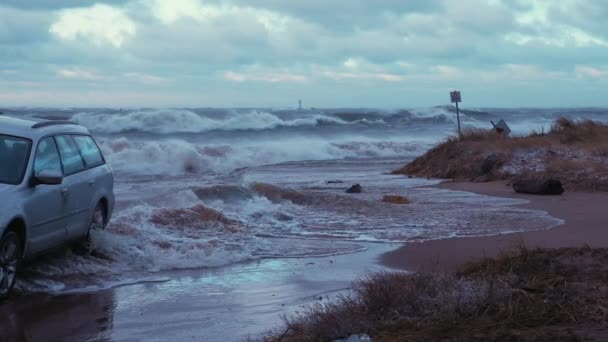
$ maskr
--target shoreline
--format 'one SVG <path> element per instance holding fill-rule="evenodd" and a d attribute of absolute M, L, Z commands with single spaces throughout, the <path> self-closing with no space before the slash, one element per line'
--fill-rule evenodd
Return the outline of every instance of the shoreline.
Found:
<path fill-rule="evenodd" d="M 460 237 L 420 242 L 407 243 L 396 250 L 385 253 L 378 259 L 380 263 L 388 268 L 418 272 L 453 272 L 467 262 L 486 257 L 493 257 L 522 245 L 532 248 L 538 247 L 545 248 L 576 247 L 588 246 L 597 248 L 608 247 L 608 192 L 566 192 L 560 196 L 546 196 L 519 194 L 514 192 L 510 186 L 506 186 L 504 182 L 477 183 L 465 182 L 445 182 L 436 186 L 444 189 L 471 192 L 487 196 L 515 198 L 529 200 L 527 204 L 515 205 L 520 207 L 547 211 L 551 216 L 564 220 L 563 224 L 550 229 L 479 237 Z"/>

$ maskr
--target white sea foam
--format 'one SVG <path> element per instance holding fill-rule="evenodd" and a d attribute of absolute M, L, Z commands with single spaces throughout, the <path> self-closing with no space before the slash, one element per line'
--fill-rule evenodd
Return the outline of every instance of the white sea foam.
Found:
<path fill-rule="evenodd" d="M 184 190 L 158 196 L 120 210 L 114 216 L 107 230 L 93 232 L 94 253 L 86 256 L 71 253 L 46 259 L 29 267 L 19 281 L 18 288 L 27 291 L 59 292 L 88 291 L 157 278 L 158 272 L 183 269 L 214 267 L 267 257 L 297 257 L 343 253 L 362 250 L 357 241 L 394 242 L 443 238 L 453 236 L 471 236 L 497 234 L 506 232 L 548 228 L 560 223 L 543 212 L 510 207 L 518 201 L 455 193 L 459 201 L 449 200 L 451 193 L 445 190 L 408 188 L 409 179 L 385 175 L 376 175 L 377 179 L 366 184 L 366 192 L 357 196 L 344 195 L 343 188 L 320 192 L 299 190 L 304 199 L 295 203 L 287 197 L 283 200 L 250 190 L 234 191 L 235 185 L 227 186 L 226 191 L 244 196 L 227 199 L 197 196 L 195 190 Z M 405 190 L 415 204 L 404 206 L 388 205 L 380 201 L 381 194 L 387 191 L 378 184 L 389 184 L 391 191 Z M 222 216 L 207 215 L 197 209 L 200 205 L 217 210 Z M 288 193 L 293 190 L 276 187 L 269 190 Z M 315 176 L 311 175 L 307 183 L 316 184 Z M 223 193 L 220 186 L 210 193 Z M 346 177 L 358 176 L 356 171 Z"/>
<path fill-rule="evenodd" d="M 283 119 L 271 113 L 254 110 L 243 113 L 230 113 L 222 118 L 213 118 L 201 115 L 189 110 L 181 109 L 165 109 L 163 110 L 142 110 L 123 113 L 82 112 L 74 115 L 72 119 L 95 132 L 106 133 L 120 133 L 132 131 L 136 131 L 165 134 L 170 133 L 198 133 L 219 130 L 229 131 L 238 130 L 258 130 L 271 129 L 279 127 L 314 126 L 321 124 L 349 124 L 349 122 L 333 117 L 321 114 L 315 114 L 304 117 L 289 119 Z M 368 122 L 366 119 L 358 122 Z"/>
<path fill-rule="evenodd" d="M 220 221 L 206 220 L 195 220 L 197 216 L 188 224 L 180 225 L 172 224 L 171 209 L 157 207 L 150 204 L 140 204 L 118 212 L 106 230 L 92 232 L 94 251 L 91 255 L 79 255 L 69 252 L 65 255 L 48 258 L 44 262 L 31 265 L 20 281 L 20 287 L 29 290 L 38 290 L 55 292 L 77 288 L 103 287 L 110 283 L 119 284 L 127 279 L 146 279 L 146 274 L 169 270 L 222 266 L 254 258 L 258 247 L 257 238 L 245 230 L 232 230 Z M 189 194 L 179 193 L 174 195 L 174 202 L 190 202 L 179 199 Z M 156 219 L 160 214 L 165 216 Z"/>
<path fill-rule="evenodd" d="M 119 176 L 140 175 L 177 175 L 191 173 L 199 173 L 229 171 L 236 168 L 270 164 L 289 161 L 306 160 L 319 160 L 353 158 L 400 157 L 407 158 L 423 151 L 426 145 L 409 142 L 390 142 L 361 138 L 354 141 L 330 141 L 319 138 L 296 137 L 274 140 L 230 144 L 201 144 L 179 139 L 166 139 L 158 141 L 129 139 L 124 137 L 117 139 L 98 139 L 103 151 L 109 163 Z"/>

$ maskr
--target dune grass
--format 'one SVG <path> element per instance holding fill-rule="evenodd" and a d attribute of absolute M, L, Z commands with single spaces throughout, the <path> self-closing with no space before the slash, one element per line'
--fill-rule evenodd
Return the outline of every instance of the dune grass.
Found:
<path fill-rule="evenodd" d="M 575 248 L 551 250 L 529 249 L 522 247 L 517 251 L 492 259 L 485 259 L 468 264 L 455 274 L 437 274 L 377 273 L 354 284 L 352 294 L 331 302 L 312 305 L 295 315 L 285 318 L 284 327 L 269 333 L 262 341 L 329 341 L 357 334 L 368 334 L 376 341 L 461 341 L 484 340 L 527 341 L 575 341 L 593 337 L 601 339 L 608 336 L 608 249 Z"/>
<path fill-rule="evenodd" d="M 488 181 L 520 177 L 535 178 L 556 178 L 561 180 L 567 190 L 608 191 L 608 125 L 588 120 L 576 121 L 560 117 L 548 132 L 534 132 L 528 136 L 518 137 L 504 137 L 492 131 L 472 130 L 465 131 L 461 139 L 454 137 L 449 138 L 402 168 L 392 172 L 395 174 L 404 174 L 413 176 L 468 181 Z M 484 175 L 480 167 L 484 160 L 493 153 L 497 158 L 496 168 L 491 172 Z M 514 165 L 516 167 L 504 167 Z"/>

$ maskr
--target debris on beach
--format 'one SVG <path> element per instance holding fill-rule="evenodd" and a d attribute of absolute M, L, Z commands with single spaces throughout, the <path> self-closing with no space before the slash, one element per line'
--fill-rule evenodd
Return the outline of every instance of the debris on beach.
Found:
<path fill-rule="evenodd" d="M 497 165 L 499 160 L 497 155 L 493 153 L 484 159 L 484 160 L 481 166 L 481 171 L 484 175 L 489 173 L 492 172 Z"/>
<path fill-rule="evenodd" d="M 512 185 L 515 192 L 520 193 L 530 194 L 547 195 L 561 195 L 564 191 L 562 184 L 559 180 L 552 179 L 542 180 L 519 179 L 514 181 L 513 181 Z"/>
<path fill-rule="evenodd" d="M 255 183 L 250 186 L 253 192 L 259 195 L 267 198 L 271 201 L 277 203 L 285 200 L 290 201 L 295 204 L 305 204 L 310 202 L 310 198 L 303 193 L 292 189 L 287 188 L 283 188 L 275 185 L 264 183 Z"/>
<path fill-rule="evenodd" d="M 346 190 L 346 193 L 362 193 L 363 191 L 363 189 L 361 185 L 359 184 L 355 184 L 350 187 L 350 188 Z"/>
<path fill-rule="evenodd" d="M 386 203 L 403 205 L 411 203 L 409 199 L 403 196 L 399 195 L 385 195 L 382 200 L 382 202 Z"/>

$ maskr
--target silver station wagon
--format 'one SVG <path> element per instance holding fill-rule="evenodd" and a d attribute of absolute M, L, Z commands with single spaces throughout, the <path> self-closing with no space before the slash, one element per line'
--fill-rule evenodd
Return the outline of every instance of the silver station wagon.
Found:
<path fill-rule="evenodd" d="M 0 116 L 0 300 L 8 297 L 14 285 L 16 276 L 22 261 L 34 257 L 54 248 L 78 242 L 88 249 L 91 229 L 104 229 L 110 218 L 114 207 L 113 175 L 94 139 L 86 128 L 70 121 L 36 121 Z"/>

